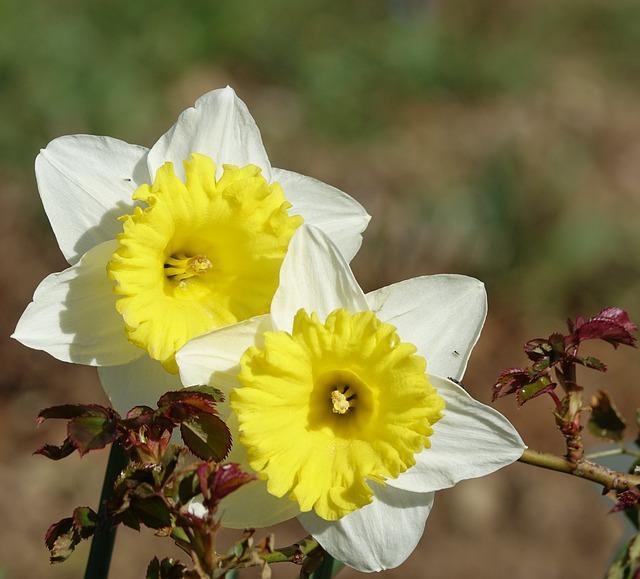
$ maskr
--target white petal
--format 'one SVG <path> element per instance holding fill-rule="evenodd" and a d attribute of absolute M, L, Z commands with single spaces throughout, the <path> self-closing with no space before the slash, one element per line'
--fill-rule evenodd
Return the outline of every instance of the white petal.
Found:
<path fill-rule="evenodd" d="M 111 365 L 127 363 L 141 356 L 144 352 L 127 341 L 123 319 L 116 311 L 112 282 L 107 278 L 106 263 L 117 246 L 114 240 L 96 246 L 84 255 L 79 263 L 59 273 L 51 274 L 43 280 L 34 293 L 33 300 L 26 309 L 19 321 L 12 337 L 29 347 L 45 351 L 62 361 L 93 365 Z"/>
<path fill-rule="evenodd" d="M 280 272 L 280 285 L 273 298 L 271 309 L 274 324 L 279 330 L 291 331 L 293 319 L 297 311 L 302 308 L 309 312 L 316 312 L 323 321 L 331 311 L 342 307 L 353 312 L 369 310 L 366 299 L 347 263 L 337 248 L 324 233 L 312 226 L 302 225 L 294 234 Z"/>
<path fill-rule="evenodd" d="M 187 343 L 176 355 L 182 382 L 185 386 L 204 385 L 208 384 L 216 387 L 228 393 L 230 389 L 237 385 L 236 377 L 239 370 L 238 366 L 241 356 L 249 347 L 262 345 L 262 336 L 264 332 L 272 329 L 270 315 L 261 315 L 220 329 L 196 338 Z"/>
<path fill-rule="evenodd" d="M 370 307 L 380 319 L 396 326 L 403 341 L 416 344 L 419 354 L 426 358 L 429 373 L 461 379 L 464 373 L 471 351 L 478 339 L 487 314 L 487 303 L 484 285 L 476 279 L 459 275 L 434 275 L 411 279 L 391 285 L 367 294 L 367 299 Z"/>
<path fill-rule="evenodd" d="M 97 244 L 114 238 L 122 228 L 116 218 L 131 211 L 132 195 L 139 185 L 149 181 L 146 163 L 147 149 L 112 138 L 86 135 L 72 135 L 58 138 L 49 143 L 36 158 L 35 167 L 37 182 L 44 207 L 62 252 L 69 263 L 74 263 L 87 251 Z"/>
<path fill-rule="evenodd" d="M 368 572 L 394 568 L 404 562 L 416 547 L 423 533 L 426 521 L 433 505 L 434 493 L 414 493 L 371 483 L 375 496 L 372 503 L 336 521 L 326 521 L 317 516 L 313 511 L 301 514 L 298 518 L 307 531 L 314 536 L 325 550 L 335 558 L 360 571 Z"/>
<path fill-rule="evenodd" d="M 271 180 L 270 164 L 257 126 L 243 101 L 239 99 L 230 87 L 206 93 L 197 100 L 194 106 L 181 113 L 177 121 L 155 144 L 149 152 L 148 163 L 150 175 L 155 176 L 157 169 L 166 161 L 172 161 L 176 172 L 179 176 L 184 177 L 183 162 L 193 153 L 200 153 L 209 156 L 216 162 L 218 176 L 223 172 L 222 164 L 232 164 L 241 166 L 252 164 L 260 166 L 267 181 Z"/>
<path fill-rule="evenodd" d="M 370 221 L 370 217 L 362 206 L 353 198 L 339 190 L 318 180 L 287 170 L 272 168 L 273 180 L 279 182 L 283 188 L 285 195 L 293 206 L 289 213 L 293 215 L 302 215 L 307 224 L 316 226 L 326 234 L 338 248 L 346 260 L 350 262 L 358 251 L 362 243 L 362 234 Z"/>
<path fill-rule="evenodd" d="M 99 377 L 103 387 L 115 410 L 123 414 L 136 405 L 146 405 L 156 409 L 156 404 L 161 395 L 168 391 L 176 390 L 183 388 L 178 375 L 171 374 L 164 369 L 160 363 L 146 355 L 131 363 L 118 366 L 102 367 L 98 368 Z"/>
<path fill-rule="evenodd" d="M 463 388 L 446 379 L 430 375 L 429 379 L 446 403 L 443 418 L 434 425 L 434 431 L 431 437 L 431 448 L 425 450 L 416 457 L 416 464 L 397 479 L 387 481 L 390 486 L 418 492 L 428 492 L 450 487 L 460 481 L 487 475 L 518 460 L 526 447 L 520 436 L 508 420 L 496 410 L 473 399 Z"/>

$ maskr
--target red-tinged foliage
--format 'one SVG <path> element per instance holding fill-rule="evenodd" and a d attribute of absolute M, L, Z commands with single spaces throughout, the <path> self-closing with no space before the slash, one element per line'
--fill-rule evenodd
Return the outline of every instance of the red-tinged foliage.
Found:
<path fill-rule="evenodd" d="M 216 504 L 225 497 L 247 483 L 257 479 L 255 474 L 242 471 L 237 463 L 229 463 L 219 467 L 215 472 L 213 480 L 212 498 Z"/>
<path fill-rule="evenodd" d="M 516 393 L 517 390 L 530 383 L 532 379 L 532 376 L 529 370 L 524 368 L 508 368 L 501 372 L 496 383 L 493 387 L 493 393 L 492 397 L 493 401 L 501 397 Z"/>
<path fill-rule="evenodd" d="M 516 392 L 516 400 L 519 406 L 520 406 L 536 397 L 553 392 L 557 385 L 556 383 L 551 381 L 546 374 L 538 377 L 535 381 L 525 385 Z"/>
<path fill-rule="evenodd" d="M 619 308 L 611 307 L 603 310 L 595 316 L 588 318 L 580 316 L 574 321 L 568 320 L 569 333 L 565 335 L 558 332 L 553 333 L 546 338 L 536 338 L 529 341 L 524 345 L 524 351 L 531 362 L 530 366 L 522 368 L 510 368 L 502 371 L 493 387 L 493 400 L 515 393 L 519 406 L 543 394 L 550 394 L 558 406 L 559 401 L 553 392 L 559 383 L 572 388 L 578 388 L 577 384 L 566 383 L 576 374 L 574 369 L 576 365 L 602 372 L 607 371 L 607 366 L 600 360 L 592 356 L 578 356 L 578 350 L 582 342 L 593 339 L 601 339 L 615 346 L 622 345 L 636 346 L 636 339 L 632 334 L 638 330 L 625 311 Z M 553 379 L 551 371 L 556 373 Z"/>
<path fill-rule="evenodd" d="M 38 422 L 50 419 L 67 419 L 67 437 L 61 446 L 46 445 L 35 452 L 57 461 L 77 451 L 81 455 L 117 442 L 128 455 L 129 462 L 116 481 L 112 496 L 102 507 L 98 515 L 85 507 L 75 510 L 72 517 L 66 518 L 51 526 L 45 538 L 52 562 L 64 561 L 80 541 L 92 535 L 97 524 L 126 525 L 137 530 L 145 526 L 164 536 L 172 536 L 188 553 L 193 547 L 183 539 L 199 532 L 203 537 L 212 536 L 217 528 L 216 509 L 221 499 L 256 477 L 243 472 L 237 464 L 220 465 L 231 448 L 231 435 L 226 425 L 218 416 L 216 405 L 222 397 L 214 389 L 200 387 L 165 394 L 159 399 L 157 410 L 144 406 L 133 407 L 123 418 L 111 408 L 95 405 L 63 405 L 45 409 L 39 415 Z M 150 564 L 150 571 L 154 577 L 196 577 L 180 563 L 164 561 Z M 208 514 L 203 518 L 189 514 L 189 503 L 199 497 L 206 506 Z M 180 428 L 186 446 L 179 446 L 170 442 L 175 428 Z M 194 462 L 193 454 L 203 460 Z"/>
<path fill-rule="evenodd" d="M 57 461 L 76 451 L 82 456 L 93 450 L 97 450 L 115 442 L 123 444 L 125 448 L 136 448 L 140 460 L 155 462 L 167 447 L 171 434 L 176 427 L 180 427 L 185 443 L 194 454 L 204 460 L 222 461 L 229 453 L 232 441 L 230 433 L 226 425 L 217 415 L 216 403 L 222 398 L 216 389 L 205 387 L 195 387 L 164 394 L 159 400 L 157 410 L 143 405 L 131 409 L 124 419 L 111 408 L 98 405 L 63 405 L 44 409 L 38 416 L 38 424 L 48 419 L 68 419 L 66 440 L 60 446 L 46 445 L 35 452 Z"/>
<path fill-rule="evenodd" d="M 75 509 L 72 517 L 65 518 L 50 526 L 45 535 L 45 543 L 50 553 L 50 560 L 52 563 L 61 562 L 67 559 L 71 554 L 79 542 L 93 535 L 97 521 L 97 515 L 93 510 L 88 507 L 79 507 Z"/>
<path fill-rule="evenodd" d="M 586 340 L 601 339 L 611 344 L 617 348 L 620 344 L 636 347 L 636 339 L 633 335 L 639 328 L 631 321 L 627 312 L 617 307 L 604 308 L 598 315 L 586 319 L 580 316 L 573 322 L 569 319 L 568 323 L 570 334 L 568 338 L 568 345 L 577 345 Z"/>
<path fill-rule="evenodd" d="M 33 453 L 37 455 L 42 455 L 52 460 L 60 460 L 70 455 L 76 451 L 76 445 L 67 437 L 61 446 L 45 444 Z"/>
<path fill-rule="evenodd" d="M 84 405 L 82 404 L 65 404 L 46 408 L 39 413 L 37 419 L 37 423 L 41 424 L 48 419 L 63 419 L 70 420 L 79 417 L 102 417 L 106 419 L 113 418 L 118 416 L 114 410 L 110 408 L 95 404 Z"/>
<path fill-rule="evenodd" d="M 182 422 L 198 414 L 217 414 L 216 401 L 211 395 L 202 392 L 186 390 L 168 392 L 161 397 L 158 401 L 158 407 L 167 417 L 176 422 Z"/>
<path fill-rule="evenodd" d="M 191 451 L 195 455 L 203 460 L 213 460 L 217 462 L 222 462 L 228 455 L 231 449 L 232 444 L 230 431 L 224 422 L 217 416 L 209 414 L 197 414 L 180 423 L 180 430 L 184 443 Z"/>
<path fill-rule="evenodd" d="M 632 507 L 640 503 L 640 490 L 635 487 L 632 488 L 617 494 L 617 501 L 613 507 L 610 512 L 613 513 L 622 511 Z"/>

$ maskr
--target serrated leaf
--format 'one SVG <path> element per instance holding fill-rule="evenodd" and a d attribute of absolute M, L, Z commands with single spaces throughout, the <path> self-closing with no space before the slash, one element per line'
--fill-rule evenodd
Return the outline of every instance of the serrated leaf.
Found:
<path fill-rule="evenodd" d="M 86 405 L 77 404 L 77 405 L 66 404 L 51 407 L 44 409 L 38 414 L 37 420 L 38 424 L 47 419 L 65 419 L 69 420 L 81 416 L 101 416 L 105 418 L 117 416 L 117 413 L 110 408 L 94 404 Z"/>
<path fill-rule="evenodd" d="M 598 339 L 606 341 L 615 347 L 619 345 L 627 345 L 635 347 L 636 343 L 636 339 L 633 335 L 637 330 L 637 326 L 631 321 L 626 311 L 615 307 L 610 307 L 604 309 L 595 316 L 588 319 L 579 316 L 572 325 L 571 330 L 572 332 L 571 339 L 576 345 L 585 340 Z"/>
<path fill-rule="evenodd" d="M 45 536 L 45 543 L 50 553 L 50 559 L 51 563 L 63 562 L 71 555 L 79 542 L 93 535 L 97 519 L 96 513 L 88 507 L 79 507 L 75 509 L 72 517 L 65 518 L 50 526 Z"/>
<path fill-rule="evenodd" d="M 522 386 L 516 393 L 516 398 L 519 405 L 522 405 L 532 399 L 554 389 L 556 385 L 546 376 L 542 376 L 534 382 Z"/>
<path fill-rule="evenodd" d="M 214 387 L 206 385 L 197 385 L 195 386 L 187 387 L 182 390 L 196 392 L 198 392 L 206 394 L 212 397 L 218 403 L 224 402 L 225 398 L 224 393 L 220 390 Z"/>
<path fill-rule="evenodd" d="M 73 521 L 74 527 L 80 534 L 85 539 L 88 533 L 92 534 L 97 522 L 97 515 L 90 507 L 77 507 L 73 513 Z"/>
<path fill-rule="evenodd" d="M 223 461 L 228 454 L 231 448 L 231 435 L 229 430 L 225 423 L 218 417 L 210 414 L 201 414 L 181 424 L 181 432 L 184 443 L 194 454 L 203 460 L 213 460 L 217 462 Z"/>
<path fill-rule="evenodd" d="M 214 397 L 206 393 L 189 389 L 184 389 L 177 391 L 166 392 L 158 401 L 158 407 L 166 417 L 176 423 L 185 421 L 198 414 L 217 414 L 216 401 Z"/>
<path fill-rule="evenodd" d="M 218 467 L 214 475 L 213 480 L 212 498 L 214 503 L 218 502 L 228 495 L 247 483 L 256 479 L 255 473 L 248 473 L 242 470 L 237 463 L 229 463 Z"/>
<path fill-rule="evenodd" d="M 195 470 L 187 475 L 180 481 L 178 489 L 178 496 L 180 503 L 184 505 L 200 493 L 200 487 L 198 477 Z"/>
<path fill-rule="evenodd" d="M 602 372 L 607 372 L 607 365 L 597 358 L 590 356 L 579 358 L 575 358 L 576 362 L 583 365 L 588 368 L 596 370 Z"/>
<path fill-rule="evenodd" d="M 147 568 L 146 579 L 182 579 L 186 570 L 186 567 L 178 561 L 168 558 L 159 561 L 157 557 L 154 557 Z"/>
<path fill-rule="evenodd" d="M 607 394 L 603 391 L 598 391 L 592 398 L 591 403 L 592 411 L 588 426 L 589 431 L 595 436 L 612 441 L 620 441 L 623 437 L 626 424 Z"/>
<path fill-rule="evenodd" d="M 114 441 L 117 433 L 115 420 L 101 416 L 79 416 L 69 421 L 67 429 L 69 438 L 77 448 L 81 456 L 92 450 L 103 448 Z"/>
<path fill-rule="evenodd" d="M 73 523 L 73 518 L 67 517 L 50 526 L 45 535 L 45 543 L 50 553 L 50 563 L 63 562 L 72 554 L 77 543 L 74 536 Z"/>
<path fill-rule="evenodd" d="M 68 456 L 76 450 L 76 447 L 72 441 L 68 438 L 66 438 L 62 445 L 58 446 L 54 445 L 46 444 L 41 447 L 33 453 L 37 455 L 42 455 L 52 460 L 59 460 Z"/>
<path fill-rule="evenodd" d="M 162 498 L 158 496 L 151 496 L 147 498 L 138 498 L 132 503 L 131 510 L 137 516 L 141 523 L 152 529 L 159 529 L 172 526 L 171 514 L 168 507 Z"/>

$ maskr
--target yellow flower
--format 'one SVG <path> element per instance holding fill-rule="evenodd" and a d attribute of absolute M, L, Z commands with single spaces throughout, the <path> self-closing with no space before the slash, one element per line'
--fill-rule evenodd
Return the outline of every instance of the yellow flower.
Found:
<path fill-rule="evenodd" d="M 85 135 L 62 136 L 49 143 L 35 159 L 39 193 L 61 250 L 71 267 L 43 279 L 12 336 L 27 346 L 46 351 L 60 360 L 97 366 L 102 384 L 114 407 L 122 412 L 138 404 L 153 404 L 164 391 L 181 387 L 175 368 L 174 352 L 190 338 L 267 311 L 278 282 L 278 272 L 292 233 L 302 220 L 323 230 L 334 240 L 347 260 L 357 254 L 369 217 L 360 204 L 344 193 L 315 179 L 271 166 L 256 125 L 245 105 L 229 87 L 205 94 L 181 114 L 176 122 L 150 149 L 110 138 Z"/>
<path fill-rule="evenodd" d="M 441 375 L 460 379 L 486 316 L 486 297 L 482 283 L 464 276 L 445 275 L 414 278 L 364 295 L 337 248 L 315 227 L 303 225 L 294 234 L 281 270 L 280 283 L 267 316 L 258 316 L 189 341 L 175 356 L 185 385 L 212 383 L 230 393 L 231 405 L 227 419 L 235 438 L 230 459 L 256 471 L 261 478 L 227 497 L 220 506 L 222 525 L 238 528 L 266 526 L 295 516 L 331 555 L 360 571 L 377 571 L 397 566 L 409 556 L 421 537 L 437 490 L 449 487 L 462 480 L 486 475 L 518 459 L 525 447 L 517 432 L 500 413 L 474 400 L 457 384 Z"/>
<path fill-rule="evenodd" d="M 444 403 L 427 379 L 425 358 L 417 355 L 415 346 L 401 342 L 393 326 L 382 322 L 370 311 L 352 314 L 343 309 L 333 311 L 322 324 L 316 314 L 308 315 L 303 309 L 297 313 L 291 334 L 282 331 L 265 333 L 263 348 L 250 348 L 241 358 L 239 380 L 243 387 L 232 392 L 231 405 L 239 420 L 242 443 L 247 447 L 250 466 L 266 479 L 269 492 L 278 497 L 289 495 L 298 502 L 301 511 L 314 510 L 322 519 L 335 520 L 371 502 L 373 493 L 366 480 L 384 483 L 387 478 L 395 478 L 415 464 L 414 455 L 428 447 L 433 424 L 440 418 Z"/>
<path fill-rule="evenodd" d="M 129 340 L 147 351 L 151 357 L 162 362 L 166 369 L 176 372 L 174 353 L 191 338 L 212 330 L 268 311 L 271 299 L 277 287 L 280 267 L 292 234 L 302 221 L 301 216 L 289 216 L 287 211 L 291 206 L 278 183 L 268 184 L 257 166 L 250 165 L 240 168 L 227 164 L 220 179 L 215 180 L 216 166 L 211 158 L 194 153 L 190 160 L 184 162 L 186 178 L 185 184 L 176 176 L 171 162 L 159 168 L 153 186 L 141 185 L 133 199 L 147 203 L 147 208 L 136 207 L 134 213 L 123 217 L 123 233 L 118 236 L 119 245 L 108 265 L 109 276 L 116 282 L 115 292 L 120 296 L 115 306 L 124 319 Z"/>

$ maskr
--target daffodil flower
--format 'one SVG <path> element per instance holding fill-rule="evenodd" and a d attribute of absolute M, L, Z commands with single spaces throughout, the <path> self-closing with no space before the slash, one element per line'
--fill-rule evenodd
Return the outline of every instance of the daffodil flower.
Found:
<path fill-rule="evenodd" d="M 234 528 L 267 526 L 295 516 L 331 555 L 362 571 L 376 571 L 400 565 L 416 547 L 433 504 L 435 491 L 449 487 L 462 480 L 486 475 L 519 459 L 525 447 L 518 433 L 499 412 L 474 400 L 456 381 L 461 378 L 486 316 L 486 296 L 483 284 L 472 278 L 455 275 L 437 275 L 407 280 L 364 295 L 337 247 L 317 228 L 303 226 L 295 233 L 282 268 L 270 315 L 259 316 L 192 340 L 177 353 L 177 362 L 185 385 L 211 383 L 227 392 L 231 401 L 225 412 L 235 438 L 231 459 L 255 470 L 261 479 L 245 486 L 220 504 L 222 524 Z"/>
<path fill-rule="evenodd" d="M 60 247 L 72 267 L 43 279 L 12 336 L 27 346 L 46 351 L 60 360 L 98 366 L 102 383 L 115 408 L 123 411 L 136 404 L 153 404 L 162 392 L 179 386 L 174 353 L 190 339 L 214 329 L 268 312 L 291 236 L 303 221 L 323 229 L 349 261 L 358 251 L 369 217 L 355 200 L 335 188 L 306 176 L 271 167 L 256 125 L 245 105 L 229 87 L 205 94 L 149 149 L 106 137 L 79 135 L 56 138 L 36 158 L 36 174 L 40 195 Z"/>

